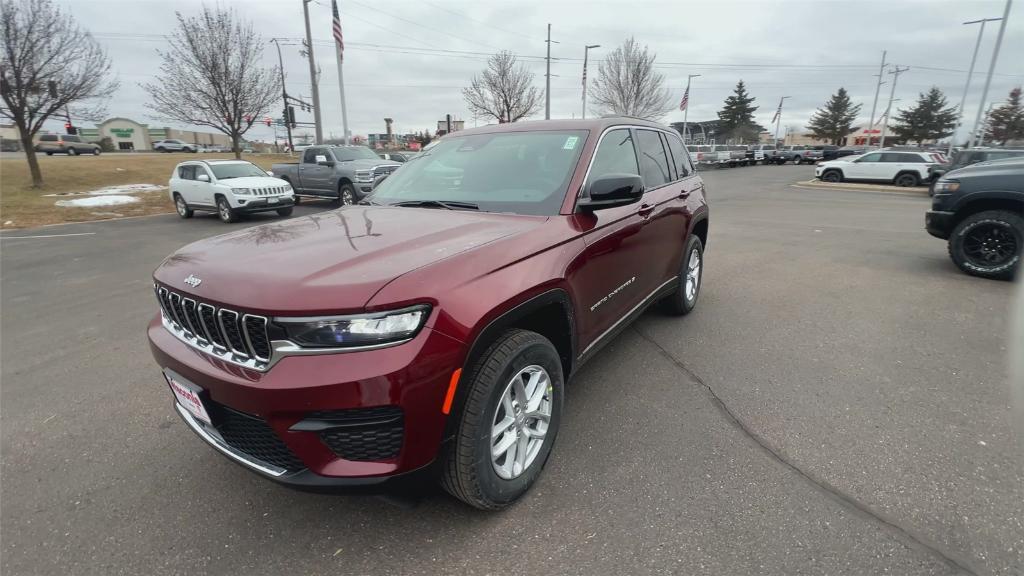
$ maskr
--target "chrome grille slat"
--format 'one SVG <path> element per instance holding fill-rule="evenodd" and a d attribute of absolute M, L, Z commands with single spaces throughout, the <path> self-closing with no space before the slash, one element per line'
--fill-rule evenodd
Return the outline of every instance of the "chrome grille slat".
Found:
<path fill-rule="evenodd" d="M 163 316 L 165 328 L 181 340 L 210 354 L 243 366 L 264 370 L 271 364 L 272 351 L 268 331 L 269 319 L 263 316 L 247 314 L 201 302 L 155 284 L 154 289 Z"/>

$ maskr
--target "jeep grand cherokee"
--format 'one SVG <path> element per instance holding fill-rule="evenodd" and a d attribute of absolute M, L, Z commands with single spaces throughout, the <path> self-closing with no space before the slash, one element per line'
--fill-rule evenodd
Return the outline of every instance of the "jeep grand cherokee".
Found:
<path fill-rule="evenodd" d="M 196 434 L 227 457 L 264 477 L 297 487 L 378 483 L 422 469 L 436 474 L 446 490 L 471 505 L 488 510 L 508 506 L 535 482 L 551 451 L 561 422 L 566 380 L 647 306 L 658 301 L 669 314 L 687 314 L 698 302 L 709 216 L 703 186 L 676 132 L 639 119 L 607 118 L 598 120 L 526 122 L 483 127 L 452 134 L 389 177 L 361 204 L 302 218 L 259 226 L 193 243 L 167 258 L 153 274 L 160 312 L 147 328 L 152 350 L 175 399 L 175 410 Z"/>

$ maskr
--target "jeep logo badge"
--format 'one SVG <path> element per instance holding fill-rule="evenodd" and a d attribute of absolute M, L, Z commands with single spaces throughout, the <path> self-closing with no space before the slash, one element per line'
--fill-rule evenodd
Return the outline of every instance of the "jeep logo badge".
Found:
<path fill-rule="evenodd" d="M 200 278 L 194 276 L 194 275 L 190 274 L 187 278 L 184 279 L 184 283 L 188 284 L 194 288 L 198 286 L 202 281 Z"/>

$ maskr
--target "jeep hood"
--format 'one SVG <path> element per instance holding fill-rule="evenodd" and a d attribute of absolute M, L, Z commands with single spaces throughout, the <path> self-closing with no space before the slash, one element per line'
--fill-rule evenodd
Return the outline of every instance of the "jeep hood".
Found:
<path fill-rule="evenodd" d="M 385 285 L 403 274 L 503 238 L 524 233 L 541 225 L 547 218 L 538 217 L 423 208 L 354 206 L 303 217 L 261 225 L 192 243 L 166 258 L 153 275 L 158 282 L 203 301 L 269 314 L 299 313 L 306 315 L 358 311 Z M 193 287 L 183 281 L 191 276 L 201 281 Z"/>

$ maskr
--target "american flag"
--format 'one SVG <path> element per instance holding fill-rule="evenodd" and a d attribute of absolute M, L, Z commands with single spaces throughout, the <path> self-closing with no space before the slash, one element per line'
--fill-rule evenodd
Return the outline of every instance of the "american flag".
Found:
<path fill-rule="evenodd" d="M 780 102 L 776 112 L 772 119 L 770 123 L 775 123 L 779 118 L 781 114 L 782 102 L 783 104 L 783 99 L 780 99 Z"/>
<path fill-rule="evenodd" d="M 689 86 L 685 91 L 679 106 L 679 111 L 685 111 L 688 105 L 689 93 Z"/>
<path fill-rule="evenodd" d="M 336 0 L 332 0 L 332 12 L 333 16 L 332 23 L 332 30 L 339 56 L 339 60 L 343 60 L 344 44 L 340 18 Z"/>

